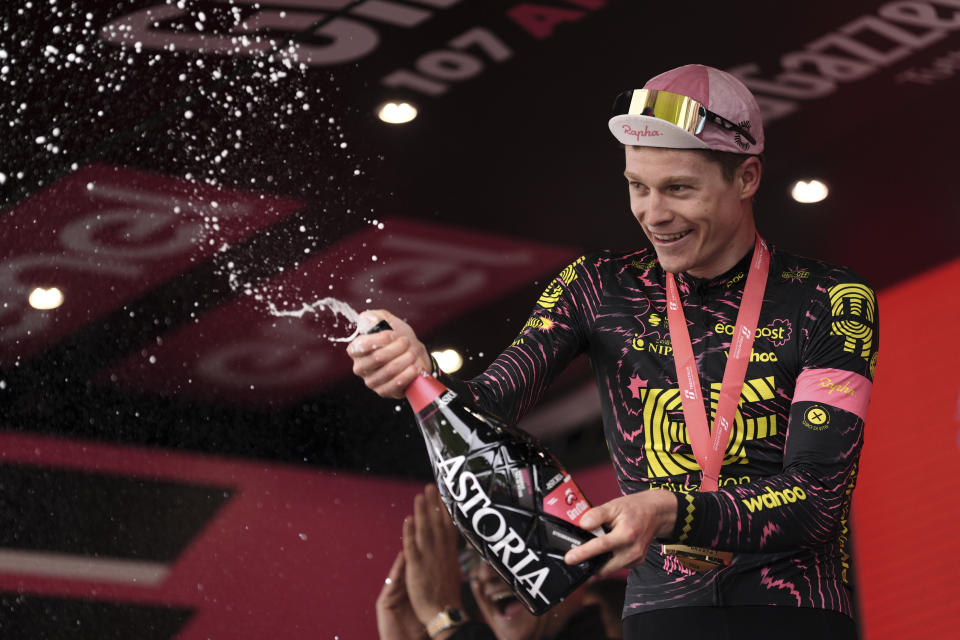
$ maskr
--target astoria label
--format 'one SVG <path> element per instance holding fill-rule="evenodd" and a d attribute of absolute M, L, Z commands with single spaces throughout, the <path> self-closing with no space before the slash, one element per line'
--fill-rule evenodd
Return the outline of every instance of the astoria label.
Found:
<path fill-rule="evenodd" d="M 540 599 L 549 606 L 550 600 L 540 591 L 550 574 L 549 568 L 542 565 L 541 559 L 533 550 L 529 549 L 520 535 L 508 525 L 503 515 L 495 508 L 474 474 L 463 470 L 465 456 L 461 455 L 439 461 L 438 466 L 443 481 L 456 504 L 457 509 L 466 517 L 475 533 L 490 545 L 489 550 L 496 555 L 530 595 Z"/>

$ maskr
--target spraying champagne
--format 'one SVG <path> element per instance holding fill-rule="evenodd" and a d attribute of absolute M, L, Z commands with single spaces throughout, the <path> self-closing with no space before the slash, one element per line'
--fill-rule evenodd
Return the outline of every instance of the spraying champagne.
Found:
<path fill-rule="evenodd" d="M 591 505 L 557 459 L 527 433 L 506 424 L 499 418 L 459 395 L 432 376 L 420 375 L 405 391 L 423 436 L 444 504 L 462 535 L 504 579 L 522 603 L 534 614 L 542 614 L 563 599 L 603 566 L 609 555 L 594 557 L 577 565 L 567 565 L 562 558 L 568 550 L 604 533 L 599 529 L 589 533 L 576 525 Z M 387 321 L 382 321 L 367 333 L 390 329 Z"/>

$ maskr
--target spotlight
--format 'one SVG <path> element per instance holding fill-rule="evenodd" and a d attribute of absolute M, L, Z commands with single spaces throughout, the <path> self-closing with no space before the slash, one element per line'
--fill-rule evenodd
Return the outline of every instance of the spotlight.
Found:
<path fill-rule="evenodd" d="M 795 182 L 791 190 L 791 195 L 798 203 L 815 203 L 823 200 L 828 196 L 829 191 L 826 185 L 822 181 L 815 179 L 807 181 L 802 180 Z"/>
<path fill-rule="evenodd" d="M 58 288 L 54 287 L 47 289 L 38 287 L 31 292 L 28 299 L 30 306 L 39 310 L 47 310 L 54 309 L 62 305 L 64 298 L 63 294 Z"/>
<path fill-rule="evenodd" d="M 440 369 L 445 373 L 453 373 L 457 371 L 462 367 L 463 361 L 462 356 L 456 351 L 452 349 L 445 349 L 441 351 L 434 351 L 431 354 L 436 361 Z"/>
<path fill-rule="evenodd" d="M 418 111 L 414 106 L 406 102 L 387 102 L 378 109 L 378 116 L 382 121 L 392 124 L 400 124 L 409 122 L 417 117 Z"/>

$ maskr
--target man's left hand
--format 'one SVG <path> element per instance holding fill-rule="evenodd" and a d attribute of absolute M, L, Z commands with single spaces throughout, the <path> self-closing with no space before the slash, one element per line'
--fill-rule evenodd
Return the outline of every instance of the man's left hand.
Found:
<path fill-rule="evenodd" d="M 567 564 L 578 564 L 592 557 L 608 552 L 612 552 L 612 558 L 603 566 L 598 575 L 607 576 L 623 568 L 638 565 L 645 559 L 648 545 L 655 537 L 666 537 L 672 533 L 676 519 L 677 501 L 673 493 L 661 490 L 648 490 L 617 498 L 587 511 L 580 520 L 580 527 L 591 530 L 606 524 L 609 532 L 569 551 L 564 558 Z"/>

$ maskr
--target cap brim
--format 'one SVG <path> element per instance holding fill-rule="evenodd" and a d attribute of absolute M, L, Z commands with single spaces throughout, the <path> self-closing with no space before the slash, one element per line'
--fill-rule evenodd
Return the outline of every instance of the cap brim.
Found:
<path fill-rule="evenodd" d="M 685 149 L 709 149 L 708 145 L 693 134 L 669 122 L 652 116 L 623 114 L 612 117 L 608 122 L 608 126 L 611 132 L 618 141 L 625 145 Z"/>

